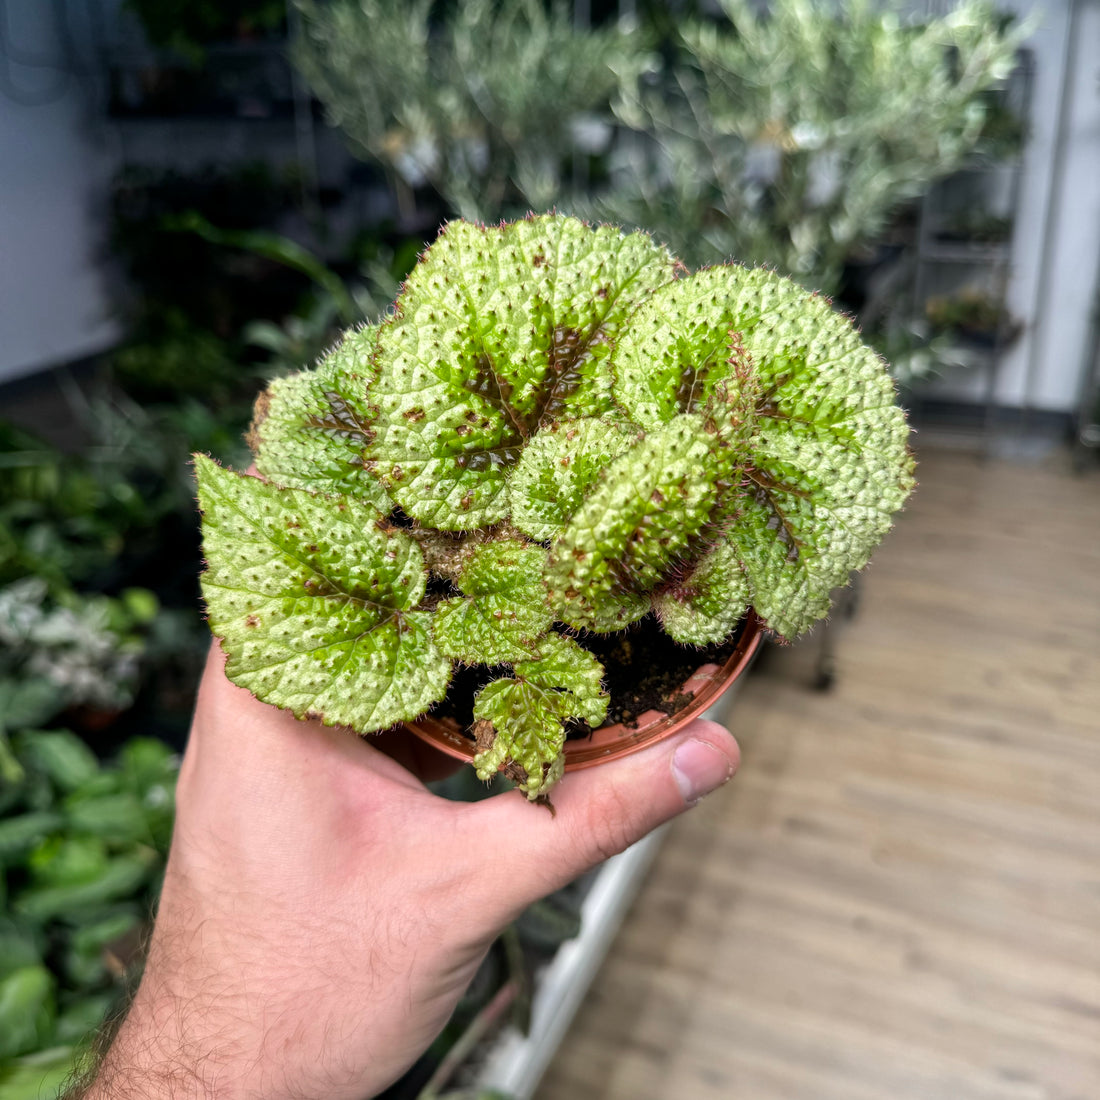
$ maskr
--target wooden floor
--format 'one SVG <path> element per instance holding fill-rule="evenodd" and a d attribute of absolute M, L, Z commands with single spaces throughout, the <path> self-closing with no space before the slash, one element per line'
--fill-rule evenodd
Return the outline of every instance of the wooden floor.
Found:
<path fill-rule="evenodd" d="M 1095 1100 L 1100 1097 L 1100 478 L 940 452 L 921 456 L 920 489 L 866 575 L 859 614 L 841 630 L 839 683 L 828 696 L 810 691 L 812 646 L 769 652 L 738 698 L 730 721 L 744 748 L 739 778 L 676 825 L 536 1100 Z"/>

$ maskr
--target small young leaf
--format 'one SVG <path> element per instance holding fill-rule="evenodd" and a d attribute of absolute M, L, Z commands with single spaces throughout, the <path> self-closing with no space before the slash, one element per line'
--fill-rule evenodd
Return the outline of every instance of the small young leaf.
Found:
<path fill-rule="evenodd" d="M 207 567 L 202 583 L 212 631 L 224 641 L 229 678 L 265 701 L 291 710 L 297 717 L 317 717 L 329 725 L 348 725 L 365 734 L 416 717 L 445 694 L 452 667 L 433 642 L 426 612 L 412 610 L 424 593 L 426 575 L 420 550 L 407 533 L 382 526 L 378 511 L 355 499 L 330 499 L 294 489 L 281 489 L 220 468 L 208 458 L 195 456 Z"/>
<path fill-rule="evenodd" d="M 604 668 L 596 657 L 573 640 L 560 634 L 551 633 L 538 642 L 536 659 L 515 663 L 514 671 L 517 677 L 548 690 L 557 689 L 568 693 L 568 717 L 582 719 L 597 728 L 606 718 L 609 698 L 603 687 Z"/>
<path fill-rule="evenodd" d="M 478 777 L 484 780 L 490 779 L 499 771 L 504 771 L 531 800 L 544 796 L 560 777 L 564 768 L 563 748 L 565 734 L 562 722 L 567 716 L 568 705 L 564 695 L 523 680 L 503 679 L 490 682 L 479 692 L 474 706 L 475 728 L 479 750 L 473 761 Z"/>
<path fill-rule="evenodd" d="M 617 458 L 551 547 L 546 581 L 557 617 L 571 626 L 605 632 L 619 629 L 645 614 L 649 607 L 648 593 L 674 563 L 691 550 L 693 541 L 705 527 L 725 486 L 735 480 L 741 451 L 717 433 L 712 423 L 700 413 L 682 413 L 654 429 Z"/>
<path fill-rule="evenodd" d="M 673 277 L 673 261 L 667 252 L 640 233 L 625 235 L 613 227 L 594 229 L 572 218 L 545 216 L 493 229 L 453 221 L 409 276 L 393 318 L 385 324 L 379 338 L 378 375 L 370 396 L 380 409 L 377 435 L 369 447 L 371 466 L 404 510 L 421 522 L 439 529 L 467 530 L 496 522 L 508 515 L 507 474 L 518 461 L 526 441 L 553 418 L 607 415 L 612 409 L 607 361 L 620 329 L 647 294 Z"/>
<path fill-rule="evenodd" d="M 700 646 L 721 642 L 729 635 L 748 609 L 750 598 L 750 587 L 736 550 L 724 540 L 690 567 L 684 576 L 665 586 L 653 596 L 654 609 L 665 632 L 679 642 Z"/>
<path fill-rule="evenodd" d="M 258 472 L 277 485 L 326 493 L 345 493 L 359 498 L 387 513 L 392 506 L 382 484 L 364 468 L 364 453 L 376 431 L 373 422 L 378 412 L 367 396 L 373 369 L 372 361 L 378 330 L 376 326 L 351 330 L 315 369 L 276 380 L 258 397 L 249 439 Z"/>
<path fill-rule="evenodd" d="M 458 576 L 458 585 L 467 596 L 441 601 L 436 610 L 433 626 L 436 643 L 444 654 L 472 664 L 496 664 L 528 659 L 532 652 L 530 643 L 548 630 L 552 620 L 541 579 L 547 552 L 540 546 L 530 546 L 512 538 L 496 542 L 486 542 L 474 547 Z"/>
<path fill-rule="evenodd" d="M 552 540 L 579 506 L 612 459 L 626 448 L 637 433 L 617 422 L 594 418 L 555 422 L 537 434 L 528 444 L 509 482 L 512 505 L 512 521 L 523 532 L 538 540 Z"/>
<path fill-rule="evenodd" d="M 569 638 L 553 633 L 538 641 L 534 658 L 514 664 L 515 678 L 493 681 L 480 691 L 475 704 L 475 730 L 479 751 L 474 760 L 480 778 L 487 779 L 501 769 L 533 799 L 545 795 L 563 774 L 564 721 L 580 718 L 595 727 L 605 720 L 609 699 L 602 687 L 603 669 L 596 657 Z"/>

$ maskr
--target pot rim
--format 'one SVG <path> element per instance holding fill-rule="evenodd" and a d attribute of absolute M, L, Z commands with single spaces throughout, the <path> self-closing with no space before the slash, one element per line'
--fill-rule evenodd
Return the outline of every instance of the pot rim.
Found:
<path fill-rule="evenodd" d="M 671 716 L 654 709 L 643 713 L 631 727 L 619 723 L 601 727 L 582 739 L 567 740 L 565 744 L 565 772 L 575 771 L 629 755 L 673 735 L 708 708 L 744 673 L 763 640 L 765 625 L 751 607 L 745 618 L 733 652 L 723 665 L 708 663 L 702 665 L 686 680 L 682 690 L 693 695 L 691 702 Z M 476 747 L 453 719 L 442 720 L 426 716 L 414 722 L 404 723 L 404 727 L 428 744 L 453 758 L 470 762 L 476 753 Z"/>

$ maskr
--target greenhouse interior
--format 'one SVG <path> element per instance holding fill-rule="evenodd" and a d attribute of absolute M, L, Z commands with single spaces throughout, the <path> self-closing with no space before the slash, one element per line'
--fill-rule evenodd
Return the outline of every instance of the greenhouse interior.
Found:
<path fill-rule="evenodd" d="M 421 1100 L 1087 1100 L 1100 1083 L 1100 0 L 2 0 L 0 26 L 0 1100 L 207 1096 Z"/>

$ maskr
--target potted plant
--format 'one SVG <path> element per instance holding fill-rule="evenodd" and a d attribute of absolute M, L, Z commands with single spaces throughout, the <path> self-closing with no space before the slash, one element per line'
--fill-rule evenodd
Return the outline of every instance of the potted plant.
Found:
<path fill-rule="evenodd" d="M 952 295 L 936 296 L 928 299 L 925 305 L 925 315 L 934 332 L 951 335 L 960 342 L 982 348 L 991 348 L 997 345 L 1007 346 L 1017 338 L 1023 326 L 1009 316 L 1003 304 L 987 291 L 974 287 L 967 287 Z"/>
<path fill-rule="evenodd" d="M 258 477 L 246 477 L 195 456 L 208 568 L 202 580 L 212 631 L 223 641 L 229 678 L 277 707 L 365 734 L 432 715 L 464 726 L 473 762 L 484 779 L 503 769 L 532 799 L 543 798 L 563 772 L 566 739 L 585 740 L 608 721 L 628 728 L 645 702 L 607 688 L 688 673 L 655 695 L 671 709 L 693 703 L 683 684 L 699 666 L 724 662 L 738 645 L 738 632 L 763 626 L 791 639 L 828 611 L 830 591 L 865 564 L 913 485 L 906 424 L 884 364 L 828 302 L 767 270 L 725 265 L 690 273 L 650 237 L 551 214 L 493 228 L 453 221 L 422 257 L 385 321 L 351 331 L 315 369 L 277 381 L 259 398 L 250 438 Z"/>

